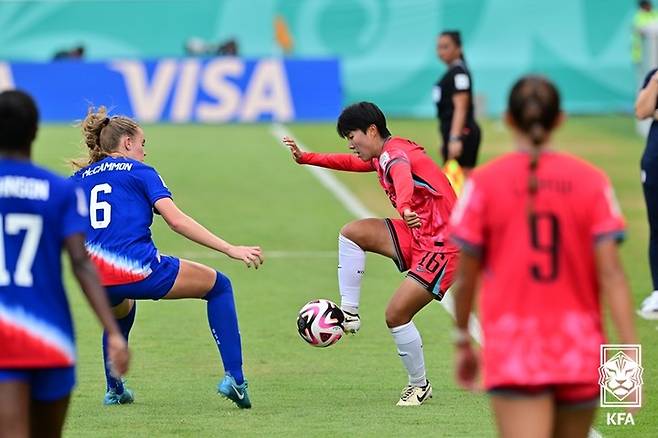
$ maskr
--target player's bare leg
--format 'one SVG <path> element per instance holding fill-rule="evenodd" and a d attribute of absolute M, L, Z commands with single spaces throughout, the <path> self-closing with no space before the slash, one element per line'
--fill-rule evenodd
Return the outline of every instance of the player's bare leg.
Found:
<path fill-rule="evenodd" d="M 57 438 L 61 437 L 67 411 L 69 404 L 70 396 L 67 396 L 55 401 L 48 402 L 36 401 L 32 401 L 31 406 L 30 425 L 31 423 L 31 436 L 35 437 L 52 438 Z"/>
<path fill-rule="evenodd" d="M 593 422 L 596 410 L 596 407 L 586 408 L 579 408 L 563 407 L 557 406 L 554 424 L 553 437 L 558 438 L 586 438 L 588 435 Z"/>
<path fill-rule="evenodd" d="M 18 381 L 6 381 L 0 383 L 0 425 L 0 438 L 27 438 L 30 434 L 29 410 L 30 398 L 30 387 L 26 382 Z"/>
<path fill-rule="evenodd" d="M 422 286 L 413 279 L 405 278 L 389 302 L 386 311 L 386 322 L 392 334 L 397 347 L 398 353 L 407 371 L 409 380 L 407 385 L 403 390 L 397 406 L 416 406 L 420 405 L 432 396 L 432 387 L 426 376 L 422 340 L 420 334 L 412 321 L 414 315 L 433 300 L 432 295 Z"/>
<path fill-rule="evenodd" d="M 212 288 L 216 281 L 216 271 L 209 267 L 199 263 L 187 260 L 180 259 L 180 268 L 177 277 L 171 290 L 165 295 L 164 299 L 199 298 L 203 298 Z"/>
<path fill-rule="evenodd" d="M 339 263 L 338 268 L 338 280 L 341 297 L 341 308 L 345 315 L 344 329 L 348 333 L 354 333 L 360 329 L 360 319 L 358 313 L 362 278 L 365 271 L 365 251 L 371 252 L 383 255 L 390 258 L 395 258 L 394 247 L 384 219 L 369 218 L 353 221 L 342 227 L 338 240 Z"/>
<path fill-rule="evenodd" d="M 499 433 L 502 438 L 519 438 L 523 437 L 550 438 L 552 435 L 554 412 L 554 406 L 551 394 L 543 394 L 541 395 L 524 397 L 506 396 L 491 396 L 491 402 L 495 415 Z"/>

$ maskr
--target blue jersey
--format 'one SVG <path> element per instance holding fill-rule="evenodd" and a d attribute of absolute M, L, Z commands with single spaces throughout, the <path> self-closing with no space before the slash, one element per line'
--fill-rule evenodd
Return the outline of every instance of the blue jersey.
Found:
<path fill-rule="evenodd" d="M 127 158 L 108 157 L 79 170 L 73 177 L 83 189 L 89 200 L 89 219 L 86 246 L 92 260 L 98 268 L 102 284 L 107 286 L 131 283 L 142 280 L 151 274 L 153 262 L 159 260 L 159 255 L 152 239 L 150 229 L 153 219 L 154 205 L 157 200 L 167 197 L 171 197 L 171 193 L 155 169 L 141 162 Z"/>
<path fill-rule="evenodd" d="M 87 220 L 86 203 L 83 192 L 71 181 L 58 176 L 27 161 L 7 159 L 0 159 L 0 368 L 36 368 L 72 366 L 75 362 L 75 352 L 73 328 L 68 304 L 61 278 L 61 254 L 64 241 L 68 236 L 85 232 Z"/>

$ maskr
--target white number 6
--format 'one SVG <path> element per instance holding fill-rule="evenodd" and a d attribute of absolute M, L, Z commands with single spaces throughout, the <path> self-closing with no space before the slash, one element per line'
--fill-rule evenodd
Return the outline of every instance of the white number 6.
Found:
<path fill-rule="evenodd" d="M 107 228 L 111 220 L 111 205 L 105 201 L 98 201 L 98 193 L 101 192 L 107 194 L 112 193 L 112 187 L 106 183 L 100 184 L 93 187 L 90 194 L 90 216 L 91 226 L 95 229 Z M 99 210 L 101 214 L 101 218 L 99 221 L 97 213 Z"/>

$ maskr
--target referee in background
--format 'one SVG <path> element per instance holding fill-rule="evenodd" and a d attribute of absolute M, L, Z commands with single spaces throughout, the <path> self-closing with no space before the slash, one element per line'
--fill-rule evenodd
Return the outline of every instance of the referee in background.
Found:
<path fill-rule="evenodd" d="M 475 166 L 481 139 L 481 131 L 474 117 L 474 112 L 471 75 L 466 65 L 462 49 L 461 37 L 459 31 L 444 31 L 437 38 L 437 54 L 441 61 L 449 68 L 433 88 L 433 98 L 437 108 L 437 115 L 439 120 L 441 137 L 443 142 L 441 152 L 444 162 L 455 158 L 463 170 L 466 177 Z"/>

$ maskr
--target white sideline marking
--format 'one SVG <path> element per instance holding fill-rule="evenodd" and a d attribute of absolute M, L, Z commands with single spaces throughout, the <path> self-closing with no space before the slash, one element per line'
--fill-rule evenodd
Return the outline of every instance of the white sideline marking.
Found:
<path fill-rule="evenodd" d="M 369 211 L 361 201 L 327 169 L 311 166 L 303 166 L 319 179 L 322 185 L 330 191 L 353 215 L 359 219 L 373 217 L 377 217 L 373 212 Z M 276 123 L 271 126 L 271 133 L 284 148 L 287 148 L 281 141 L 282 137 L 287 136 L 294 139 L 293 134 L 283 125 Z M 474 340 L 481 344 L 481 331 L 479 322 L 475 316 L 471 314 L 469 325 L 469 331 Z M 451 294 L 447 294 L 440 302 L 449 314 L 454 317 L 454 303 Z M 299 148 L 303 150 L 308 150 L 302 143 L 295 139 Z"/>
<path fill-rule="evenodd" d="M 352 194 L 347 187 L 338 180 L 329 170 L 309 165 L 310 166 L 303 166 L 319 179 L 322 185 L 330 191 L 352 214 L 358 218 L 376 217 L 376 215 L 368 210 L 355 195 Z M 271 127 L 271 132 L 279 144 L 286 148 L 281 141 L 282 137 L 287 136 L 294 139 L 300 149 L 307 150 L 307 148 L 295 138 L 291 132 L 284 126 L 275 122 Z M 479 321 L 475 315 L 471 313 L 469 321 L 469 333 L 475 341 L 481 344 L 481 329 Z M 451 294 L 446 293 L 444 297 L 440 302 L 446 311 L 454 318 L 454 301 Z M 591 428 L 588 435 L 589 438 L 603 438 L 601 434 L 593 428 Z"/>
<path fill-rule="evenodd" d="M 338 257 L 336 251 L 293 251 L 273 250 L 269 250 L 265 252 L 266 259 L 275 258 L 334 258 Z M 210 250 L 202 250 L 200 251 L 188 251 L 179 253 L 181 258 L 188 258 L 193 259 L 197 258 L 214 259 L 218 259 L 227 258 L 227 256 L 218 252 Z"/>

